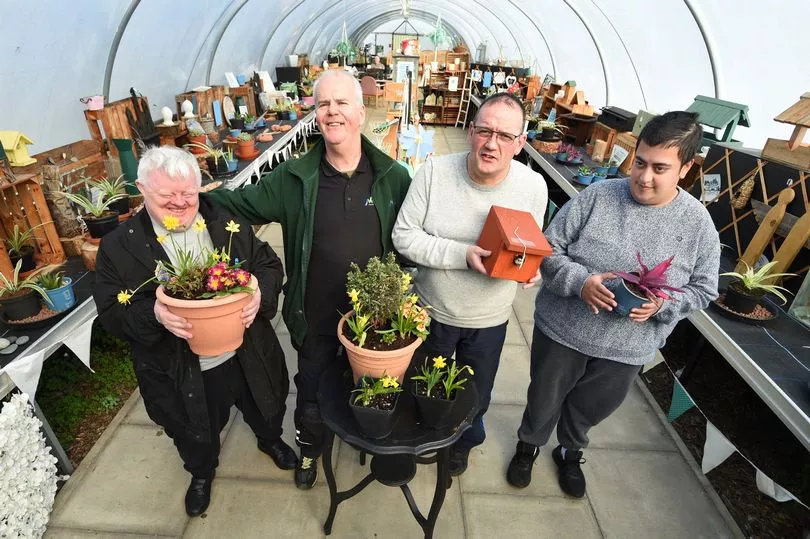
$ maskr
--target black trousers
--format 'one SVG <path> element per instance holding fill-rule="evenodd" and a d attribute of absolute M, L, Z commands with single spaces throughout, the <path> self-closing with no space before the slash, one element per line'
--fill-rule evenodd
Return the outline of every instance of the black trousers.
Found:
<path fill-rule="evenodd" d="M 576 451 L 587 447 L 589 440 L 587 434 L 590 429 L 611 415 L 626 398 L 633 380 L 639 373 L 641 366 L 626 364 L 607 359 L 590 357 L 550 339 L 535 326 L 531 350 L 531 378 L 526 406 L 518 433 L 520 441 L 539 446 L 545 446 L 556 424 L 558 443 L 567 449 Z"/>
<path fill-rule="evenodd" d="M 282 433 L 282 423 L 286 408 L 283 402 L 277 414 L 268 422 L 262 415 L 251 393 L 237 356 L 212 369 L 203 371 L 203 379 L 210 424 L 211 440 L 205 444 L 180 436 L 171 436 L 184 464 L 184 468 L 195 477 L 211 478 L 219 462 L 220 444 L 219 435 L 229 419 L 231 406 L 235 404 L 242 414 L 245 421 L 260 441 L 271 442 L 279 438 Z"/>
<path fill-rule="evenodd" d="M 483 417 L 488 408 L 505 338 L 508 322 L 494 327 L 476 329 L 456 327 L 433 320 L 430 326 L 430 333 L 419 351 L 427 354 L 430 358 L 441 355 L 449 359 L 454 353 L 458 363 L 468 365 L 475 371 L 471 379 L 475 385 L 479 395 L 479 408 L 472 425 L 453 446 L 457 451 L 468 451 L 472 448 L 483 443 L 486 437 L 484 428 Z"/>
<path fill-rule="evenodd" d="M 320 377 L 326 367 L 336 361 L 342 361 L 348 369 L 348 364 L 345 353 L 338 357 L 338 352 L 343 350 L 336 335 L 314 335 L 307 335 L 302 346 L 296 349 L 298 353 L 298 373 L 293 377 L 297 389 L 296 402 L 296 408 L 294 416 L 296 431 L 296 443 L 301 449 L 301 457 L 317 458 L 321 455 L 325 437 L 325 428 L 323 424 L 317 399 L 317 394 Z"/>

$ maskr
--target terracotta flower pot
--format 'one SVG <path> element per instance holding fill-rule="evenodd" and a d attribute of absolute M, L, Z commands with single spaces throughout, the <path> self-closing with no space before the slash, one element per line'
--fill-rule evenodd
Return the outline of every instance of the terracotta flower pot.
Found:
<path fill-rule="evenodd" d="M 248 141 L 237 140 L 237 153 L 241 156 L 246 157 L 250 157 L 255 151 L 255 141 L 252 139 Z"/>
<path fill-rule="evenodd" d="M 193 327 L 188 331 L 193 335 L 188 341 L 191 350 L 196 354 L 201 355 L 212 356 L 235 350 L 242 344 L 245 329 L 241 321 L 241 309 L 251 300 L 251 295 L 245 292 L 233 294 L 224 297 L 201 300 L 187 300 L 172 298 L 165 293 L 164 286 L 159 286 L 156 292 L 157 298 L 166 305 L 172 313 L 185 318 Z M 259 286 L 256 277 L 252 275 L 248 287 L 255 289 Z"/>
<path fill-rule="evenodd" d="M 349 362 L 352 369 L 355 383 L 365 374 L 378 379 L 385 374 L 398 379 L 402 383 L 406 371 L 416 350 L 422 344 L 422 339 L 418 338 L 407 347 L 388 351 L 376 351 L 358 347 L 355 343 L 347 339 L 343 334 L 343 327 L 347 316 L 352 314 L 351 312 L 340 319 L 337 330 L 339 340 L 346 350 Z"/>
<path fill-rule="evenodd" d="M 206 135 L 196 136 L 195 137 L 189 136 L 189 143 L 195 143 L 200 144 L 204 146 L 206 145 Z M 197 147 L 190 147 L 189 150 L 192 154 L 198 155 L 205 154 L 207 150 Z"/>

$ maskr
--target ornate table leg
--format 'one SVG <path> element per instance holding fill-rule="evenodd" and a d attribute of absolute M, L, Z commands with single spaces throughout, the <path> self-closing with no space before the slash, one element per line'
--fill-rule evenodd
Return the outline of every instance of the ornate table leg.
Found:
<path fill-rule="evenodd" d="M 450 479 L 449 468 L 449 457 L 450 447 L 444 447 L 438 451 L 437 458 L 437 481 L 433 499 L 428 516 L 427 521 L 423 527 L 426 539 L 432 538 L 434 527 L 443 503 Z"/>
<path fill-rule="evenodd" d="M 323 530 L 326 535 L 330 535 L 332 526 L 336 513 L 337 508 L 339 501 L 337 493 L 336 483 L 332 466 L 332 450 L 335 436 L 333 432 L 329 431 L 324 444 L 322 455 L 322 461 L 330 496 L 330 507 L 328 517 L 324 524 Z"/>

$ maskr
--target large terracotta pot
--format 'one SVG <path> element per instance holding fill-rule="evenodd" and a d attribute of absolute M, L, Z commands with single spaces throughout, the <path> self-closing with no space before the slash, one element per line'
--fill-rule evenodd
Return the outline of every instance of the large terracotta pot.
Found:
<path fill-rule="evenodd" d="M 343 335 L 343 327 L 347 316 L 352 314 L 351 312 L 340 319 L 337 330 L 339 340 L 346 350 L 349 362 L 352 369 L 355 383 L 365 374 L 375 378 L 379 378 L 386 374 L 396 378 L 402 383 L 406 371 L 416 350 L 422 344 L 422 339 L 418 338 L 407 347 L 388 351 L 377 351 L 359 347 Z"/>
<path fill-rule="evenodd" d="M 237 349 L 242 344 L 245 329 L 241 321 L 241 310 L 251 300 L 251 294 L 243 293 L 232 294 L 228 296 L 203 300 L 183 300 L 170 297 L 165 292 L 161 285 L 156 292 L 157 298 L 166 305 L 171 312 L 186 319 L 193 326 L 189 331 L 193 337 L 187 341 L 191 349 L 195 354 L 208 356 L 213 356 Z M 248 286 L 255 289 L 259 286 L 256 277 L 252 276 Z"/>

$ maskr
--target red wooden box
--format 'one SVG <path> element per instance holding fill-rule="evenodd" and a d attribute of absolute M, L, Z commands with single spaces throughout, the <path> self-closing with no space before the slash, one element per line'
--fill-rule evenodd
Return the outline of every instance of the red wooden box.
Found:
<path fill-rule="evenodd" d="M 489 276 L 521 282 L 526 282 L 535 275 L 544 257 L 552 254 L 552 249 L 542 233 L 541 228 L 530 213 L 498 206 L 492 206 L 477 243 L 482 248 L 491 251 L 491 255 L 482 260 Z"/>

